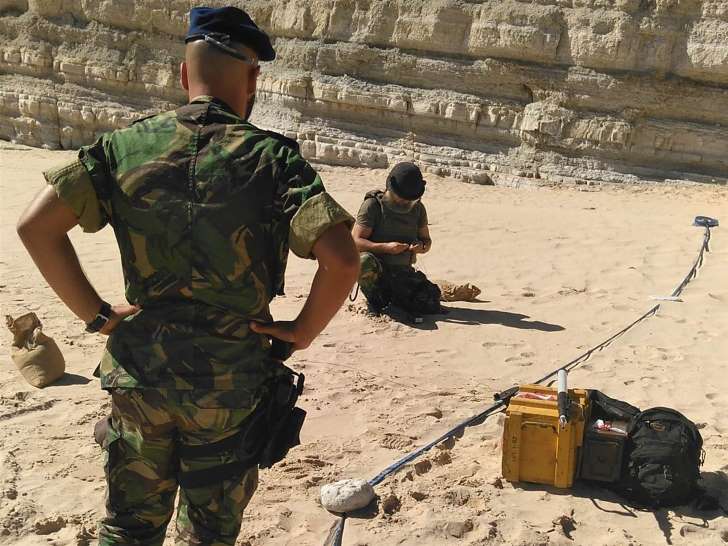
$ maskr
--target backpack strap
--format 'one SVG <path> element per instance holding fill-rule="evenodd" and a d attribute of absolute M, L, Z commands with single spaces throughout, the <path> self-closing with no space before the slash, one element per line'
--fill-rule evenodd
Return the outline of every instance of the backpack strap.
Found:
<path fill-rule="evenodd" d="M 384 193 L 382 190 L 370 190 L 365 194 L 364 198 L 364 202 L 365 202 L 371 199 L 375 199 L 378 203 L 380 208 L 380 222 L 384 217 L 384 208 L 382 202 L 382 197 Z"/>

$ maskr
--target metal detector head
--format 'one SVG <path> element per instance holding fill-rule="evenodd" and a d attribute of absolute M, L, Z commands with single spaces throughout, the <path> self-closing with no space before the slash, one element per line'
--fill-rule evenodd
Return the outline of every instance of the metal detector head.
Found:
<path fill-rule="evenodd" d="M 714 228 L 719 226 L 719 221 L 713 218 L 704 216 L 696 216 L 693 225 L 697 227 Z"/>

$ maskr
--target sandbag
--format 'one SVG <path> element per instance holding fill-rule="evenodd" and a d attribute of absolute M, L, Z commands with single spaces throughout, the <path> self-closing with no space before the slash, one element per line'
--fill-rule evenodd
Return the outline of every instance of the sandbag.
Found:
<path fill-rule="evenodd" d="M 65 363 L 63 355 L 54 340 L 42 332 L 42 325 L 36 314 L 31 312 L 14 319 L 10 316 L 6 316 L 6 324 L 14 336 L 11 352 L 11 357 L 16 366 L 28 383 L 36 388 L 42 388 L 52 383 L 64 375 L 65 371 Z"/>

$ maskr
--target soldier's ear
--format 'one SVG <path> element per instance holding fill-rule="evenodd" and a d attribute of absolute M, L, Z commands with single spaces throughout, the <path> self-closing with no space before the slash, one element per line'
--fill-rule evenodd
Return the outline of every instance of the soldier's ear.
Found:
<path fill-rule="evenodd" d="M 186 62 L 180 62 L 180 83 L 182 87 L 185 91 L 189 91 L 189 85 L 187 67 Z"/>
<path fill-rule="evenodd" d="M 255 95 L 257 88 L 257 80 L 260 73 L 260 66 L 254 66 L 250 71 L 248 77 L 248 95 Z"/>

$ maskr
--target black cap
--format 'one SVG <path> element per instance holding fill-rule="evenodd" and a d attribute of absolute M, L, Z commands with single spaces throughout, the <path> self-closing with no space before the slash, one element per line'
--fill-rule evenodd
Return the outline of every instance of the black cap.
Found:
<path fill-rule="evenodd" d="M 400 198 L 412 201 L 418 199 L 424 194 L 426 182 L 423 179 L 421 171 L 414 163 L 408 162 L 403 162 L 396 165 L 391 171 L 387 179 L 387 189 L 391 190 Z"/>
<path fill-rule="evenodd" d="M 200 7 L 192 8 L 190 12 L 190 25 L 185 39 L 185 43 L 203 39 L 208 35 L 214 38 L 224 37 L 220 42 L 230 41 L 242 43 L 254 50 L 261 61 L 271 61 L 275 59 L 276 54 L 266 33 L 260 29 L 245 11 L 235 7 L 228 6 L 220 8 Z"/>

